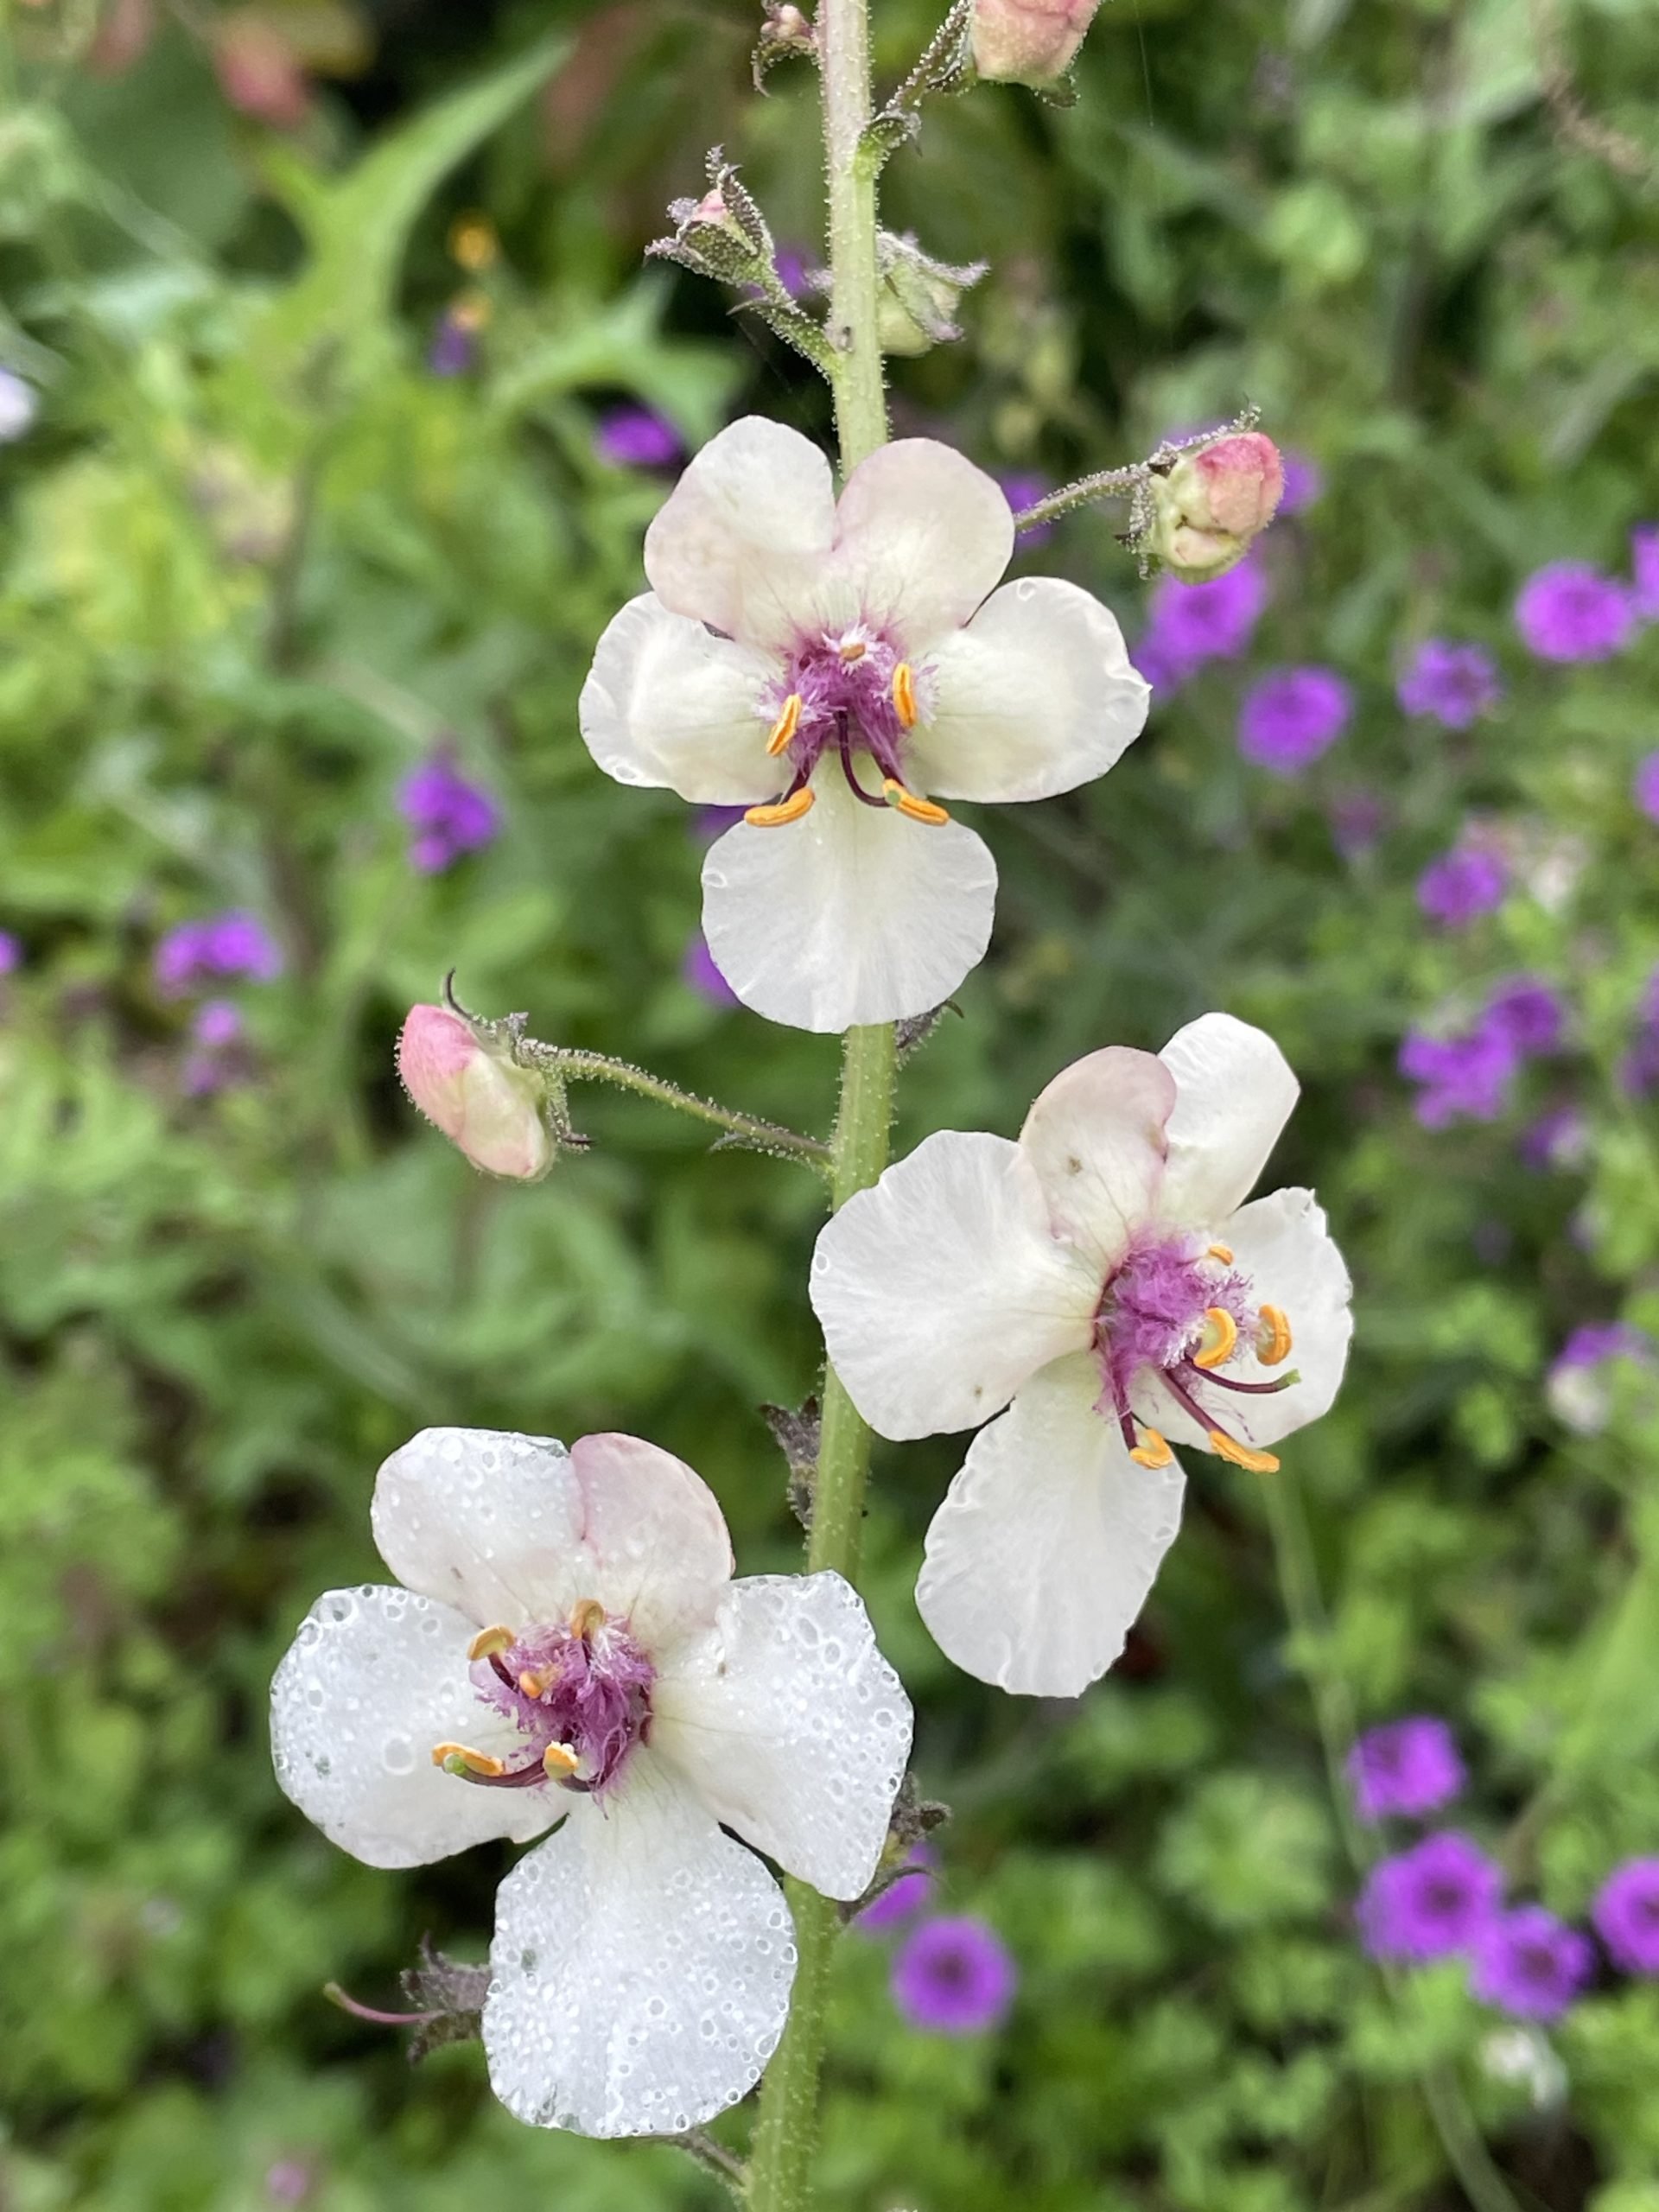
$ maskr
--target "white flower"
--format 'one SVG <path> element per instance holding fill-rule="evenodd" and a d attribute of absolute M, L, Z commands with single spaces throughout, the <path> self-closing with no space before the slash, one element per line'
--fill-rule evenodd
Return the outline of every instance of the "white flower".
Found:
<path fill-rule="evenodd" d="M 1211 1014 L 1179 1032 L 1160 1056 L 1110 1047 L 1066 1068 L 1035 1101 L 1017 1144 L 990 1135 L 939 1133 L 842 1208 L 818 1237 L 810 1287 L 832 1363 L 863 1415 L 884 1436 L 908 1438 L 985 1422 L 931 1527 L 917 1603 L 942 1649 L 967 1671 L 1020 1694 L 1076 1695 L 1116 1658 L 1178 1529 L 1184 1484 L 1169 1440 L 1268 1474 L 1279 1463 L 1263 1448 L 1326 1411 L 1338 1386 L 1351 1330 L 1349 1277 L 1311 1192 L 1289 1189 L 1244 1204 L 1296 1100 L 1297 1082 L 1271 1039 L 1226 1014 Z"/>
<path fill-rule="evenodd" d="M 910 1745 L 911 1709 L 854 1590 L 835 1573 L 732 1580 L 729 1539 L 715 1498 L 689 1466 L 645 1441 L 616 1433 L 587 1437 L 573 1446 L 512 1433 L 435 1428 L 400 1449 L 379 1470 L 372 1512 L 377 1546 L 402 1586 L 328 1592 L 303 1623 L 272 1684 L 272 1750 L 281 1787 L 331 1840 L 374 1866 L 417 1866 L 494 1837 L 523 1841 L 563 1824 L 515 1867 L 500 1889 L 483 2033 L 493 2090 L 520 2120 L 600 2136 L 683 2132 L 738 2100 L 758 2079 L 785 2021 L 796 1955 L 784 1896 L 759 1859 L 721 1832 L 726 1826 L 832 1897 L 855 1898 L 874 1875 Z"/>
<path fill-rule="evenodd" d="M 24 435 L 32 425 L 38 410 L 38 399 L 34 387 L 11 371 L 0 368 L 0 444 L 12 442 Z"/>
<path fill-rule="evenodd" d="M 796 431 L 751 416 L 722 431 L 691 463 L 647 532 L 644 561 L 652 590 L 624 607 L 602 637 L 579 708 L 582 734 L 599 765 L 624 784 L 669 787 L 690 802 L 746 806 L 748 815 L 711 849 L 704 868 L 703 930 L 716 963 L 742 1001 L 768 1018 L 817 1032 L 908 1017 L 941 1004 L 985 953 L 997 877 L 988 849 L 934 802 L 1034 800 L 1071 789 L 1109 769 L 1144 725 L 1149 696 L 1109 612 L 1074 584 L 1047 578 L 996 587 L 1014 549 L 1013 516 L 998 485 L 952 449 L 925 439 L 887 445 L 852 471 L 837 505 L 825 456 Z"/>

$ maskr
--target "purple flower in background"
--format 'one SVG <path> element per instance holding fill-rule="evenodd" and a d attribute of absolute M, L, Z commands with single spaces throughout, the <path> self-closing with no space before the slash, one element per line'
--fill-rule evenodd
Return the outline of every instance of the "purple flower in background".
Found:
<path fill-rule="evenodd" d="M 1318 665 L 1273 671 L 1260 679 L 1246 695 L 1241 710 L 1238 734 L 1239 748 L 1247 760 L 1279 775 L 1293 776 L 1320 757 L 1342 734 L 1353 711 L 1351 688 L 1332 671 Z"/>
<path fill-rule="evenodd" d="M 1444 1722 L 1429 1716 L 1413 1716 L 1370 1730 L 1358 1738 L 1348 1756 L 1347 1770 L 1359 1816 L 1370 1822 L 1392 1815 L 1417 1817 L 1448 1803 L 1461 1792 L 1467 1777 L 1452 1732 Z"/>
<path fill-rule="evenodd" d="M 1324 490 L 1323 474 L 1318 464 L 1308 455 L 1281 449 L 1283 484 L 1278 511 L 1281 516 L 1301 512 L 1317 502 Z"/>
<path fill-rule="evenodd" d="M 1425 1961 L 1468 1951 L 1500 1905 L 1504 1881 L 1501 1869 L 1465 1837 L 1452 1832 L 1430 1835 L 1408 1851 L 1379 1861 L 1368 1876 L 1358 1903 L 1357 1917 L 1363 1944 L 1370 1955 L 1382 1959 Z"/>
<path fill-rule="evenodd" d="M 1590 1939 L 1535 1904 L 1493 1917 L 1479 1933 L 1470 1984 L 1474 1994 L 1483 2001 L 1521 2018 L 1554 2019 L 1568 2008 L 1594 1974 L 1595 1955 Z"/>
<path fill-rule="evenodd" d="M 0 930 L 0 976 L 14 973 L 22 964 L 23 957 L 23 948 L 18 938 L 10 931 Z"/>
<path fill-rule="evenodd" d="M 808 257 L 803 250 L 785 245 L 779 248 L 774 256 L 774 269 L 785 289 L 792 299 L 800 300 L 811 290 Z"/>
<path fill-rule="evenodd" d="M 1613 1963 L 1625 1973 L 1649 1976 L 1659 1975 L 1659 1856 L 1631 1859 L 1615 1870 L 1604 1884 L 1592 1905 L 1592 1920 Z"/>
<path fill-rule="evenodd" d="M 1155 585 L 1150 598 L 1148 625 L 1135 658 L 1136 665 L 1156 684 L 1147 668 L 1148 653 L 1161 671 L 1164 688 L 1174 689 L 1206 660 L 1235 658 L 1247 649 L 1268 598 L 1268 585 L 1262 569 L 1253 557 L 1248 557 L 1227 573 L 1205 583 L 1189 586 L 1166 575 Z"/>
<path fill-rule="evenodd" d="M 648 469 L 671 467 L 684 457 L 684 444 L 678 432 L 664 416 L 644 405 L 628 404 L 613 407 L 601 415 L 594 437 L 595 450 L 602 459 L 619 467 Z"/>
<path fill-rule="evenodd" d="M 1460 844 L 1430 864 L 1419 879 L 1416 891 L 1417 903 L 1423 912 L 1446 928 L 1459 928 L 1497 908 L 1503 902 L 1507 885 L 1507 870 L 1500 855 L 1484 847 Z"/>
<path fill-rule="evenodd" d="M 1571 1168 L 1582 1165 L 1588 1149 L 1589 1128 L 1580 1109 L 1567 1103 L 1545 1110 L 1523 1133 L 1520 1145 L 1521 1158 L 1528 1166 L 1539 1171 Z"/>
<path fill-rule="evenodd" d="M 1637 1008 L 1636 1025 L 1631 1044 L 1619 1066 L 1620 1087 L 1631 1097 L 1641 1097 L 1659 1086 L 1659 969 L 1656 969 L 1649 979 Z"/>
<path fill-rule="evenodd" d="M 423 873 L 441 873 L 463 855 L 489 844 L 500 829 L 498 809 L 486 793 L 459 773 L 451 748 L 442 747 L 402 782 L 397 793 L 397 809 L 416 832 L 408 849 L 411 865 Z"/>
<path fill-rule="evenodd" d="M 1630 536 L 1632 576 L 1631 598 L 1637 613 L 1646 621 L 1659 619 L 1659 524 L 1647 524 L 1635 526 Z"/>
<path fill-rule="evenodd" d="M 1480 645 L 1431 639 L 1421 643 L 1398 681 L 1396 696 L 1407 714 L 1432 717 L 1452 729 L 1466 729 L 1502 696 L 1502 684 L 1494 658 Z"/>
<path fill-rule="evenodd" d="M 156 946 L 153 962 L 158 987 L 168 995 L 176 995 L 201 982 L 238 977 L 261 982 L 273 981 L 283 970 L 282 950 L 256 917 L 243 910 L 232 910 L 216 917 L 179 925 L 164 935 Z"/>
<path fill-rule="evenodd" d="M 932 1885 L 928 1871 L 936 1862 L 936 1853 L 925 1843 L 918 1843 L 908 1853 L 906 1864 L 917 1870 L 899 1876 L 880 1896 L 857 1915 L 853 1924 L 865 1933 L 883 1933 L 913 1918 L 927 1904 Z"/>
<path fill-rule="evenodd" d="M 681 970 L 683 981 L 698 995 L 710 1004 L 725 1009 L 741 1003 L 717 966 L 701 930 L 693 932 L 687 944 Z"/>
<path fill-rule="evenodd" d="M 448 378 L 465 374 L 474 364 L 476 348 L 476 327 L 449 309 L 442 315 L 435 326 L 427 354 L 427 366 L 434 376 Z"/>
<path fill-rule="evenodd" d="M 200 1007 L 192 1021 L 191 1033 L 197 1043 L 211 1049 L 222 1049 L 235 1042 L 242 1034 L 243 1019 L 239 1008 L 228 1001 L 208 1001 Z"/>
<path fill-rule="evenodd" d="M 1388 823 L 1388 808 L 1379 795 L 1370 791 L 1359 791 L 1338 795 L 1329 805 L 1329 818 L 1333 842 L 1343 858 L 1351 863 L 1364 858 L 1378 843 Z"/>
<path fill-rule="evenodd" d="M 997 480 L 1013 512 L 1016 514 L 1035 505 L 1046 496 L 1051 487 L 1043 477 L 1033 473 L 1012 472 L 997 475 Z M 1017 544 L 1023 550 L 1033 550 L 1047 542 L 1053 536 L 1054 524 L 1048 521 L 1020 533 Z"/>
<path fill-rule="evenodd" d="M 1558 662 L 1602 660 L 1614 656 L 1629 644 L 1637 619 L 1632 594 L 1618 582 L 1586 563 L 1567 562 L 1550 564 L 1535 573 L 1525 583 L 1516 602 L 1515 619 L 1525 645 L 1537 657 Z"/>
<path fill-rule="evenodd" d="M 312 2168 L 302 2159 L 289 2158 L 276 2161 L 268 2169 L 264 2178 L 265 2194 L 270 2203 L 287 2207 L 303 2205 L 310 2196 L 315 2176 Z"/>
<path fill-rule="evenodd" d="M 697 807 L 690 817 L 689 833 L 695 843 L 705 845 L 712 842 L 743 819 L 746 810 L 739 806 L 724 806 L 712 804 Z"/>
<path fill-rule="evenodd" d="M 1520 1062 L 1514 1044 L 1496 1031 L 1484 1027 L 1463 1036 L 1434 1038 L 1413 1030 L 1402 1045 L 1397 1062 L 1401 1074 L 1424 1087 L 1413 1109 L 1418 1122 L 1427 1128 L 1440 1129 L 1459 1119 L 1490 1121 L 1498 1118 L 1507 1108 L 1510 1085 Z"/>
<path fill-rule="evenodd" d="M 1522 1056 L 1546 1055 L 1554 1051 L 1560 1044 L 1565 1024 L 1564 1010 L 1559 996 L 1547 982 L 1536 976 L 1521 976 L 1499 985 L 1490 996 L 1482 1022 L 1510 1042 Z"/>
<path fill-rule="evenodd" d="M 1638 765 L 1633 782 L 1633 795 L 1637 809 L 1651 821 L 1659 823 L 1659 750 L 1644 757 Z"/>
<path fill-rule="evenodd" d="M 1574 1328 L 1551 1363 L 1545 1378 L 1545 1396 L 1554 1414 L 1567 1426 L 1580 1434 L 1596 1434 L 1605 1429 L 1613 1410 L 1614 1378 L 1606 1371 L 1610 1363 L 1618 1359 L 1649 1363 L 1655 1347 L 1643 1332 L 1624 1323 L 1590 1323 Z"/>
<path fill-rule="evenodd" d="M 997 1936 L 981 1920 L 963 1916 L 935 1918 L 924 1923 L 905 1942 L 894 1960 L 891 1981 L 893 1997 L 900 2012 L 916 2026 L 952 2035 L 971 2034 L 992 2027 L 1004 2017 L 1013 1999 L 1017 1977 L 1013 1960 Z"/>

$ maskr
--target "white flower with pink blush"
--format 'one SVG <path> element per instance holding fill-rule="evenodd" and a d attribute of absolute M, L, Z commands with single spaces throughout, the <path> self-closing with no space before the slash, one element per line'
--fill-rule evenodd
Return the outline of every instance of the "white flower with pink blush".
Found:
<path fill-rule="evenodd" d="M 579 709 L 582 734 L 599 766 L 624 784 L 667 787 L 693 804 L 746 806 L 746 818 L 713 845 L 703 867 L 703 931 L 716 965 L 744 1004 L 772 1020 L 821 1033 L 921 1014 L 944 1001 L 985 954 L 997 877 L 988 849 L 938 802 L 1033 801 L 1070 790 L 1109 769 L 1145 723 L 1149 697 L 1109 611 L 1076 585 L 1050 578 L 997 586 L 1014 550 L 1013 513 L 996 482 L 950 448 L 922 439 L 887 445 L 853 470 L 837 503 L 827 458 L 797 431 L 752 416 L 720 433 L 692 461 L 646 533 L 644 560 L 652 590 L 625 606 L 601 638 Z"/>
<path fill-rule="evenodd" d="M 875 1872 L 911 1742 L 911 1709 L 855 1591 L 836 1573 L 733 1580 L 728 1534 L 715 1497 L 690 1467 L 645 1441 L 614 1433 L 575 1443 L 482 1431 L 433 1429 L 401 1448 L 379 1470 L 372 1508 L 375 1542 L 400 1585 L 329 1592 L 303 1623 L 272 1684 L 272 1751 L 281 1787 L 331 1840 L 372 1866 L 411 1867 L 496 1838 L 524 1842 L 561 1825 L 509 1873 L 499 1891 L 483 2033 L 493 2088 L 521 2120 L 601 2136 L 683 2133 L 740 2099 L 757 2080 L 784 2028 L 797 1956 L 785 1897 L 756 1851 L 840 1900 L 860 1897 Z"/>
<path fill-rule="evenodd" d="M 1159 1056 L 1116 1046 L 1091 1054 L 1057 1076 L 1033 1104 L 1017 1142 L 985 1134 L 938 1133 L 843 1206 L 819 1235 L 810 1287 L 832 1363 L 865 1419 L 882 1435 L 901 1440 L 985 1423 L 932 1522 L 916 1598 L 941 1649 L 967 1672 L 1023 1694 L 1076 1695 L 1116 1659 L 1179 1527 L 1184 1484 L 1171 1444 L 1190 1445 L 1268 1476 L 1279 1466 L 1268 1447 L 1326 1411 L 1337 1394 L 1351 1332 L 1350 1277 L 1311 1192 L 1290 1188 L 1245 1203 L 1297 1099 L 1297 1080 L 1268 1036 L 1222 1013 L 1182 1028 Z"/>

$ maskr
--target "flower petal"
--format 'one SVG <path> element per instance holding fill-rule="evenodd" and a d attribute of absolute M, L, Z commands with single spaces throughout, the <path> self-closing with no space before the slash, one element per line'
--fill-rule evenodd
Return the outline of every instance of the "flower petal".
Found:
<path fill-rule="evenodd" d="M 1218 1227 L 1252 1190 L 1299 1096 L 1299 1084 L 1277 1046 L 1266 1033 L 1224 1013 L 1211 1013 L 1180 1029 L 1158 1056 L 1176 1080 L 1177 1099 L 1167 1128 L 1168 1159 L 1159 1200 L 1159 1213 L 1166 1220 L 1203 1227 Z"/>
<path fill-rule="evenodd" d="M 1133 1230 L 1154 1211 L 1163 1167 L 1166 1126 L 1177 1097 L 1169 1071 L 1151 1054 L 1116 1046 L 1096 1052 L 1065 1069 L 1043 1090 L 1029 1111 L 1018 1142 L 1044 1186 L 1054 1225 L 1095 1262 L 1103 1277 L 1121 1259 Z"/>
<path fill-rule="evenodd" d="M 651 593 L 625 605 L 602 635 L 578 706 L 581 733 L 600 768 L 626 785 L 672 788 L 683 798 L 702 804 L 741 804 L 759 802 L 775 790 L 779 775 L 765 750 L 769 720 L 762 694 L 778 668 L 771 658 L 669 610 Z"/>
<path fill-rule="evenodd" d="M 684 1774 L 715 1818 L 827 1896 L 850 1900 L 861 1895 L 874 1874 L 911 1748 L 912 1710 L 899 1678 L 880 1652 L 861 1599 L 838 1573 L 824 1572 L 805 1576 L 767 1576 L 740 1580 L 725 1593 L 715 1624 L 667 1662 L 652 1690 L 652 1747 Z"/>
<path fill-rule="evenodd" d="M 930 648 L 924 675 L 928 711 L 907 740 L 906 765 L 914 764 L 918 788 L 940 798 L 991 802 L 1036 800 L 1072 789 L 1109 770 L 1146 725 L 1151 689 L 1131 666 L 1119 626 L 1109 611 L 1085 590 L 1057 578 L 1022 579 L 996 590 L 968 626 Z"/>
<path fill-rule="evenodd" d="M 976 1437 L 930 1529 L 916 1601 L 924 1620 L 945 1654 L 969 1673 L 1016 1694 L 1060 1696 L 1077 1695 L 1116 1659 L 1179 1528 L 1184 1480 L 1178 1464 L 1151 1471 L 1131 1461 L 1116 1425 L 1093 1410 L 1101 1380 L 1092 1357 L 1077 1354 L 1053 1363 L 1023 1389 L 1011 1408 Z"/>
<path fill-rule="evenodd" d="M 1292 1350 L 1283 1369 L 1262 1369 L 1254 1356 L 1228 1364 L 1226 1374 L 1245 1382 L 1272 1381 L 1276 1372 L 1296 1371 L 1300 1382 L 1271 1396 L 1243 1398 L 1224 1393 L 1228 1428 L 1248 1443 L 1269 1446 L 1322 1415 L 1333 1402 L 1344 1374 L 1353 1327 L 1351 1278 L 1341 1253 L 1327 1232 L 1326 1217 L 1311 1190 L 1288 1187 L 1253 1201 L 1232 1215 L 1221 1232 L 1235 1255 L 1235 1265 L 1251 1280 L 1256 1301 L 1275 1306 L 1287 1315 L 1292 1330 Z"/>
<path fill-rule="evenodd" d="M 827 765 L 816 781 L 817 804 L 803 819 L 779 829 L 736 825 L 712 847 L 703 864 L 703 931 L 716 963 L 744 1005 L 775 1021 L 822 1033 L 929 1012 L 947 999 L 982 957 L 989 939 L 997 873 L 989 852 L 976 835 L 953 821 L 936 827 L 860 804 L 845 788 L 836 767 Z"/>
<path fill-rule="evenodd" d="M 672 612 L 709 625 L 749 645 L 779 648 L 811 617 L 813 589 L 820 583 L 835 542 L 836 516 L 830 465 L 822 451 L 799 433 L 766 418 L 750 416 L 726 428 L 695 456 L 646 532 L 644 552 L 645 572 L 658 599 Z"/>
<path fill-rule="evenodd" d="M 820 1231 L 809 1286 L 833 1366 L 867 1421 L 887 1438 L 906 1439 L 976 1425 L 1000 1409 L 1030 1376 L 1062 1354 L 1088 1346 L 1101 1286 L 1101 1275 L 1052 1233 L 1049 1204 L 1035 1170 L 1019 1146 L 990 1134 L 939 1132 L 883 1173 L 876 1185 L 851 1198 Z"/>
<path fill-rule="evenodd" d="M 507 1757 L 517 1740 L 511 1723 L 480 1702 L 470 1681 L 467 1651 L 474 1624 L 454 1608 L 400 1589 L 371 1586 L 327 1592 L 313 1606 L 276 1672 L 271 1691 L 271 1741 L 276 1778 L 283 1791 L 331 1840 L 369 1865 L 392 1869 L 423 1865 L 495 1837 L 528 1840 L 556 1819 L 564 1802 L 547 1785 L 503 1791 L 473 1785 L 433 1765 L 433 1747 L 454 1740 Z"/>
<path fill-rule="evenodd" d="M 728 1837 L 671 1770 L 646 1754 L 636 1758 L 626 1785 L 601 1805 L 579 1803 L 559 1832 L 519 1863 L 500 1887 L 482 2035 L 495 2094 L 519 2120 L 601 2137 L 683 2133 L 738 2101 L 757 2081 L 785 2025 L 797 1955 L 783 1893 L 758 1859 Z"/>
<path fill-rule="evenodd" d="M 1012 556 L 1014 538 L 1012 512 L 1001 487 L 959 453 L 933 440 L 916 439 L 886 444 L 857 466 L 849 477 L 836 514 L 836 545 L 827 598 L 820 594 L 817 612 L 825 623 L 864 619 L 916 652 L 963 624 L 999 582 Z"/>
<path fill-rule="evenodd" d="M 407 1586 L 461 1608 L 475 1624 L 517 1626 L 563 1619 L 580 1599 L 592 1598 L 630 1620 L 646 1649 L 709 1620 L 732 1571 L 729 1541 L 718 1504 L 701 1478 L 684 1463 L 641 1440 L 615 1433 L 584 1437 L 569 1451 L 554 1440 L 488 1431 L 442 1428 L 426 1430 L 388 1459 L 378 1476 L 372 1512 L 376 1542 L 388 1566 Z"/>

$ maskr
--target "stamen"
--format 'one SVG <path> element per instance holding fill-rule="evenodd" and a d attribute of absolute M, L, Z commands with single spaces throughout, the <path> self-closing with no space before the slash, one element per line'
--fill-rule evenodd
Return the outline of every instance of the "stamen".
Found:
<path fill-rule="evenodd" d="M 1173 1452 L 1163 1434 L 1147 1427 L 1143 1433 L 1142 1441 L 1131 1451 L 1130 1458 L 1143 1467 L 1154 1470 L 1167 1467 L 1173 1459 Z"/>
<path fill-rule="evenodd" d="M 1205 1309 L 1204 1330 L 1199 1349 L 1193 1354 L 1193 1363 L 1202 1370 L 1222 1365 L 1230 1357 L 1236 1344 L 1238 1332 L 1236 1322 L 1226 1310 L 1218 1306 Z"/>
<path fill-rule="evenodd" d="M 786 825 L 799 819 L 810 811 L 815 802 L 815 793 L 810 785 L 804 785 L 785 800 L 778 804 L 753 806 L 746 810 L 743 820 L 750 826 L 766 828 Z"/>
<path fill-rule="evenodd" d="M 902 728 L 906 730 L 912 728 L 918 719 L 913 671 L 908 663 L 901 661 L 894 668 L 892 679 L 892 696 L 896 714 Z"/>
<path fill-rule="evenodd" d="M 475 1662 L 500 1654 L 510 1649 L 516 1640 L 515 1632 L 508 1627 L 498 1625 L 481 1630 L 468 1646 L 468 1659 Z"/>
<path fill-rule="evenodd" d="M 796 691 L 787 697 L 768 737 L 766 749 L 769 757 L 776 757 L 785 751 L 796 735 L 804 707 L 803 695 Z"/>
<path fill-rule="evenodd" d="M 431 1754 L 432 1763 L 449 1773 L 460 1776 L 474 1775 L 487 1778 L 499 1777 L 506 1771 L 504 1761 L 457 1743 L 443 1742 L 433 1747 Z"/>
<path fill-rule="evenodd" d="M 1292 1333 L 1287 1318 L 1282 1310 L 1270 1304 L 1260 1307 L 1255 1341 L 1257 1357 L 1263 1365 L 1272 1366 L 1279 1364 L 1287 1357 L 1292 1348 Z"/>
<path fill-rule="evenodd" d="M 1235 1255 L 1232 1249 L 1222 1243 L 1214 1243 L 1208 1246 L 1206 1255 L 1224 1266 L 1231 1267 Z"/>
<path fill-rule="evenodd" d="M 906 817 L 931 826 L 938 826 L 948 823 L 950 818 L 946 810 L 912 793 L 894 778 L 884 778 L 883 791 L 887 803 Z"/>
<path fill-rule="evenodd" d="M 850 665 L 862 658 L 868 649 L 867 641 L 857 639 L 848 639 L 842 641 L 838 647 L 839 656 L 843 664 Z"/>
<path fill-rule="evenodd" d="M 533 1700 L 539 1700 L 556 1678 L 557 1670 L 552 1667 L 537 1671 L 527 1670 L 518 1675 L 517 1687 L 520 1694 Z"/>
<path fill-rule="evenodd" d="M 597 1630 L 604 1625 L 607 1618 L 605 1608 L 595 1599 L 580 1600 L 572 1610 L 569 1623 L 571 1635 L 585 1639 L 589 1638 Z"/>
<path fill-rule="evenodd" d="M 1269 1473 L 1279 1471 L 1281 1462 L 1273 1454 L 1241 1445 L 1221 1430 L 1212 1428 L 1208 1432 L 1209 1440 L 1216 1454 L 1225 1461 L 1251 1472 Z"/>
<path fill-rule="evenodd" d="M 543 1768 L 550 1778 L 559 1779 L 575 1772 L 580 1764 L 580 1757 L 569 1745 L 554 1743 L 548 1745 L 543 1758 Z"/>

